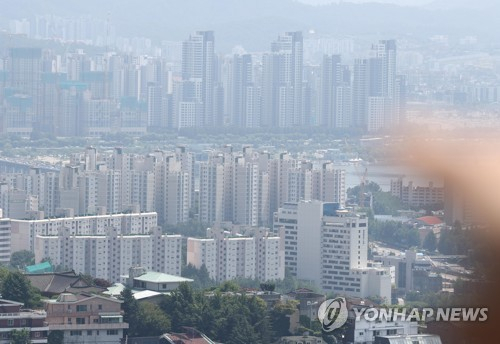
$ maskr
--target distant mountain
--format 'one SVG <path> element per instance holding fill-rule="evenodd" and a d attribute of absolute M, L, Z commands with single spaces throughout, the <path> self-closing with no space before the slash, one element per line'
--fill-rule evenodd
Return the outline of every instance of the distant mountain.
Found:
<path fill-rule="evenodd" d="M 184 39 L 189 33 L 198 30 L 212 29 L 216 31 L 217 47 L 218 51 L 227 51 L 235 45 L 240 44 L 248 50 L 263 50 L 268 49 L 270 41 L 280 33 L 285 31 L 314 29 L 318 33 L 353 35 L 375 34 L 380 36 L 395 37 L 406 35 L 421 36 L 425 37 L 434 34 L 465 35 L 472 34 L 489 38 L 500 42 L 496 12 L 479 9 L 475 10 L 463 9 L 428 9 L 376 3 L 355 4 L 346 2 L 319 6 L 311 6 L 292 0 L 210 0 L 115 0 L 111 1 L 95 0 L 78 1 L 56 0 L 17 0 L 9 5 L 4 5 L 0 14 L 0 20 L 4 25 L 8 19 L 30 17 L 36 14 L 53 14 L 63 16 L 91 15 L 98 18 L 105 19 L 108 13 L 111 21 L 120 35 L 133 37 L 141 36 L 155 39 L 178 40 Z M 487 0 L 474 0 L 479 3 Z"/>
<path fill-rule="evenodd" d="M 433 10 L 440 9 L 438 10 L 463 9 L 472 9 L 476 10 L 495 9 L 500 9 L 500 3 L 496 0 L 473 0 L 475 1 L 467 0 L 436 0 L 424 7 Z"/>

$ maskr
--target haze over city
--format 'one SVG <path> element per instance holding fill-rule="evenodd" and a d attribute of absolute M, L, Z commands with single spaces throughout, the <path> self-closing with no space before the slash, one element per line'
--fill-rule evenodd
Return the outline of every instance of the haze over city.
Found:
<path fill-rule="evenodd" d="M 1 6 L 0 29 L 0 343 L 266 344 L 313 343 L 373 344 L 410 343 L 417 344 L 496 343 L 500 305 L 496 298 L 498 247 L 498 135 L 500 127 L 500 42 L 497 1 L 403 0 L 362 1 L 296 0 L 78 1 L 20 0 Z"/>

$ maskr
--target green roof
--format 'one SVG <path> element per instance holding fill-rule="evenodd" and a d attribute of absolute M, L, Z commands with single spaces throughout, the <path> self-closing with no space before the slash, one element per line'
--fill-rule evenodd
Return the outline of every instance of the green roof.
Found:
<path fill-rule="evenodd" d="M 135 277 L 134 280 L 157 283 L 176 283 L 189 282 L 193 282 L 193 280 L 191 279 L 186 278 L 178 276 L 167 274 L 159 272 L 147 272 L 139 277 Z"/>
<path fill-rule="evenodd" d="M 28 273 L 36 274 L 37 273 L 42 273 L 53 272 L 53 268 L 50 262 L 46 261 L 41 263 L 25 267 L 25 271 Z"/>

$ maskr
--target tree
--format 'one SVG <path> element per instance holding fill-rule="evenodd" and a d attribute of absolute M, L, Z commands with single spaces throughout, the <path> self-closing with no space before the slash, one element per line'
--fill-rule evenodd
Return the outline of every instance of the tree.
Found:
<path fill-rule="evenodd" d="M 433 231 L 431 230 L 426 236 L 424 239 L 422 246 L 425 249 L 429 251 L 433 252 L 436 250 L 437 246 L 437 240 L 435 235 Z"/>
<path fill-rule="evenodd" d="M 131 336 L 137 336 L 138 330 L 138 326 L 137 319 L 139 316 L 139 305 L 137 301 L 134 297 L 131 289 L 127 287 L 121 292 L 120 297 L 123 302 L 122 305 L 122 309 L 124 312 L 123 321 L 129 324 L 128 335 Z"/>
<path fill-rule="evenodd" d="M 269 283 L 261 283 L 260 285 L 260 289 L 263 291 L 270 292 L 274 292 L 276 285 L 273 283 L 267 282 Z"/>
<path fill-rule="evenodd" d="M 208 271 L 204 263 L 198 270 L 193 264 L 187 264 L 182 270 L 181 276 L 193 279 L 192 285 L 194 289 L 207 289 L 212 287 L 216 285 L 215 280 L 211 279 Z"/>
<path fill-rule="evenodd" d="M 139 304 L 139 316 L 137 320 L 137 336 L 158 336 L 169 331 L 171 326 L 170 320 L 165 313 L 163 313 L 161 309 L 158 305 L 147 302 Z"/>
<path fill-rule="evenodd" d="M 20 251 L 14 252 L 11 256 L 10 265 L 15 268 L 19 268 L 20 269 L 25 267 L 26 266 L 35 264 L 34 255 L 31 251 L 26 250 L 22 250 Z"/>
<path fill-rule="evenodd" d="M 21 329 L 23 330 L 14 330 L 10 332 L 11 336 L 10 344 L 29 344 L 31 343 L 30 336 L 30 331 L 26 329 Z"/>
<path fill-rule="evenodd" d="M 280 302 L 276 304 L 273 308 L 270 313 L 271 321 L 275 334 L 278 338 L 285 336 L 290 335 L 290 318 L 293 313 L 297 310 L 298 302 L 296 301 L 288 301 L 286 302 Z"/>
<path fill-rule="evenodd" d="M 60 330 L 51 330 L 48 336 L 48 344 L 63 344 L 64 342 L 64 332 Z"/>
<path fill-rule="evenodd" d="M 100 287 L 107 288 L 112 286 L 113 284 L 109 281 L 105 279 L 99 278 L 94 278 L 93 281 L 93 285 Z"/>
<path fill-rule="evenodd" d="M 1 292 L 3 283 L 6 279 L 10 273 L 10 271 L 5 267 L 1 266 L 0 269 L 0 290 Z"/>
<path fill-rule="evenodd" d="M 196 327 L 198 319 L 202 315 L 197 312 L 195 308 L 195 293 L 190 285 L 186 283 L 181 283 L 178 288 L 165 298 L 160 305 L 164 312 L 171 317 L 171 327 L 174 332 L 181 332 L 183 326 L 191 326 Z"/>
<path fill-rule="evenodd" d="M 17 272 L 11 272 L 6 278 L 3 284 L 1 293 L 3 298 L 10 300 L 24 303 L 24 307 L 33 308 L 41 306 L 41 297 L 40 292 L 36 289 L 32 287 L 30 282 L 21 272 L 15 271 Z"/>

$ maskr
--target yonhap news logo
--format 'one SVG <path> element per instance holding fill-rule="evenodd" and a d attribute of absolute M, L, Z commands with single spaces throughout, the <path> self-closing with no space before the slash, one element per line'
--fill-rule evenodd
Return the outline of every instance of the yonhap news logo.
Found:
<path fill-rule="evenodd" d="M 320 306 L 318 310 L 318 318 L 322 325 L 322 329 L 326 332 L 330 332 L 341 327 L 346 323 L 348 316 L 348 312 L 347 308 L 346 299 L 342 297 L 336 297 L 338 298 L 325 300 Z"/>
<path fill-rule="evenodd" d="M 400 321 L 409 322 L 413 321 L 422 322 L 430 320 L 434 320 L 440 322 L 484 322 L 488 320 L 488 308 L 457 307 L 441 308 L 414 308 L 360 307 L 352 307 L 352 320 L 358 322 L 362 321 L 373 322 L 395 322 Z M 322 326 L 323 331 L 330 332 L 343 326 L 347 321 L 349 314 L 346 299 L 342 297 L 336 297 L 338 298 L 325 300 L 320 306 L 318 310 L 318 318 Z"/>
<path fill-rule="evenodd" d="M 433 320 L 441 322 L 483 322 L 488 320 L 488 308 L 462 308 L 458 307 L 442 308 L 362 308 L 353 308 L 355 319 L 358 322 L 362 320 L 370 322 L 377 321 L 393 322 L 400 321 L 404 321 L 408 322 L 415 321 L 422 321 Z"/>

